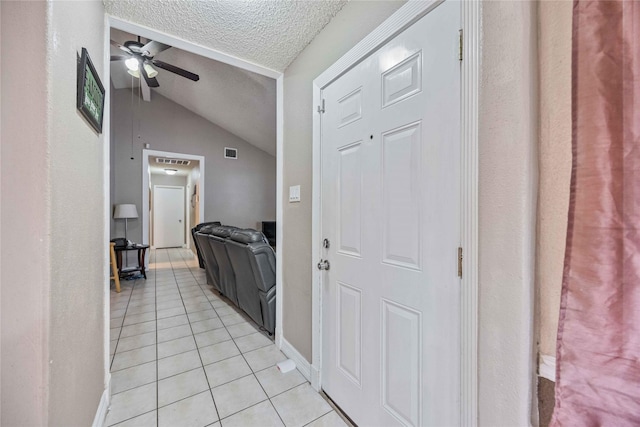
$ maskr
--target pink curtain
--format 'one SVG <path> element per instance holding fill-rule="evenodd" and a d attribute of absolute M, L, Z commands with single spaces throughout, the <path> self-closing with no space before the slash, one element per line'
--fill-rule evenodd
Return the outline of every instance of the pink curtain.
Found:
<path fill-rule="evenodd" d="M 589 1 L 575 0 L 573 13 L 572 116 L 573 126 L 573 161 L 568 228 L 557 351 L 556 405 L 551 424 L 555 426 L 640 426 L 640 71 L 640 1 Z"/>

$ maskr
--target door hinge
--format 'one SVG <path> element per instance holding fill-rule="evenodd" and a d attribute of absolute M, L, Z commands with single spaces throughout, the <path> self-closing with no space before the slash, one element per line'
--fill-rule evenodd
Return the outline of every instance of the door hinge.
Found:
<path fill-rule="evenodd" d="M 463 31 L 461 28 L 459 31 L 459 60 L 462 61 L 463 59 Z"/>
<path fill-rule="evenodd" d="M 323 98 L 322 101 L 321 105 L 317 107 L 317 112 L 321 114 L 324 113 L 325 113 L 325 101 Z"/>
<path fill-rule="evenodd" d="M 462 247 L 458 247 L 458 277 L 462 278 L 462 272 L 463 254 L 463 249 Z"/>

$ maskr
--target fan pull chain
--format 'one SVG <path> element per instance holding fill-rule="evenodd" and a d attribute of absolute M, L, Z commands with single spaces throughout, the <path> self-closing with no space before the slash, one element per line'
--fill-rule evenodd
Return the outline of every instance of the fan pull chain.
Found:
<path fill-rule="evenodd" d="M 141 92 L 142 80 L 142 74 L 139 79 L 138 96 L 138 142 L 140 143 L 141 141 L 141 100 L 142 96 Z M 141 144 L 138 144 L 139 148 Z"/>
<path fill-rule="evenodd" d="M 131 79 L 132 88 L 131 93 L 131 155 L 130 159 L 134 161 L 133 152 L 133 136 L 134 116 L 133 103 L 134 89 L 133 91 L 134 78 L 132 74 Z"/>

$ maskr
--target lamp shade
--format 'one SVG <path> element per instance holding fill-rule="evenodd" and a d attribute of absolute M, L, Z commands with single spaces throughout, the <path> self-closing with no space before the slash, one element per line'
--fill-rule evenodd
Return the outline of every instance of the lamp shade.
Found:
<path fill-rule="evenodd" d="M 138 218 L 137 208 L 135 204 L 119 204 L 115 206 L 114 215 L 113 214 L 114 219 L 134 218 Z"/>

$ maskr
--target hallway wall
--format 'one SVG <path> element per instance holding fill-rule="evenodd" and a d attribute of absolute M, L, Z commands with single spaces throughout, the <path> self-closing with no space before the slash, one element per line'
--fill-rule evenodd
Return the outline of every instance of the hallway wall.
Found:
<path fill-rule="evenodd" d="M 103 393 L 108 373 L 105 369 L 105 300 L 107 271 L 106 216 L 103 194 L 106 150 L 102 136 L 95 133 L 76 109 L 76 82 L 77 58 L 83 46 L 88 49 L 98 74 L 103 79 L 104 14 L 102 1 L 79 2 L 2 2 L 2 202 L 2 330 L 2 406 L 0 425 L 92 425 Z"/>
<path fill-rule="evenodd" d="M 537 284 L 539 291 L 539 320 L 540 326 L 539 349 L 542 354 L 556 356 L 556 337 L 557 333 L 567 228 L 572 157 L 571 134 L 571 41 L 573 4 L 569 1 L 555 1 L 553 2 L 540 2 L 540 37 L 539 41 L 540 63 L 540 175 L 537 255 Z"/>
<path fill-rule="evenodd" d="M 220 221 L 224 224 L 260 229 L 260 221 L 275 220 L 276 192 L 276 158 L 168 99 L 153 92 L 151 102 L 140 101 L 140 132 L 138 132 L 138 102 L 134 101 L 134 135 L 132 160 L 131 134 L 132 118 L 130 89 L 112 90 L 112 120 L 111 149 L 113 160 L 113 195 L 110 204 L 136 203 L 140 219 L 129 220 L 128 238 L 139 243 L 142 238 L 142 151 L 144 143 L 149 143 L 152 150 L 198 155 L 205 156 L 205 192 L 204 221 Z M 111 233 L 113 237 L 124 236 L 124 225 L 122 221 L 115 222 L 111 219 Z M 238 160 L 224 159 L 224 147 L 238 147 Z"/>
<path fill-rule="evenodd" d="M 533 424 L 531 406 L 535 383 L 534 318 L 535 244 L 536 231 L 538 112 L 537 1 L 489 1 L 482 3 L 481 59 L 479 98 L 479 177 L 478 188 L 479 210 L 478 230 L 479 236 L 479 334 L 478 338 L 479 426 L 520 426 Z"/>
<path fill-rule="evenodd" d="M 284 133 L 283 220 L 286 225 L 283 231 L 284 240 L 283 245 L 283 328 L 284 336 L 309 362 L 312 356 L 311 339 L 312 271 L 311 267 L 312 155 L 312 83 L 314 79 L 405 3 L 402 1 L 357 1 L 347 3 L 343 8 L 302 52 L 284 72 Z M 297 203 L 288 203 L 288 187 L 294 185 L 301 185 L 301 201 Z"/>

